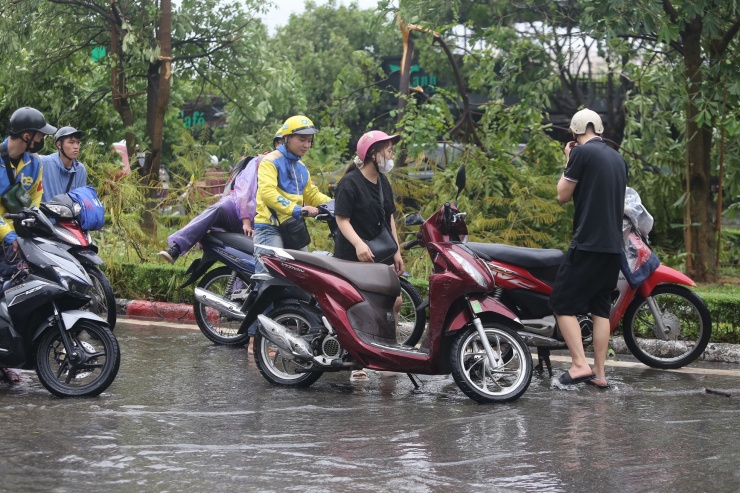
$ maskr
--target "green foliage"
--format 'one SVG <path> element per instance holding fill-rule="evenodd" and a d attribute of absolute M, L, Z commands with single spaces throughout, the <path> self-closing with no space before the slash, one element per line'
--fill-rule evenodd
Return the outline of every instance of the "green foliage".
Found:
<path fill-rule="evenodd" d="M 180 265 L 148 264 L 121 262 L 107 262 L 104 266 L 104 270 L 112 285 L 116 298 L 129 299 L 141 299 L 153 301 L 164 301 L 180 303 L 193 303 L 193 286 L 182 290 L 177 288 L 186 280 L 186 266 Z"/>

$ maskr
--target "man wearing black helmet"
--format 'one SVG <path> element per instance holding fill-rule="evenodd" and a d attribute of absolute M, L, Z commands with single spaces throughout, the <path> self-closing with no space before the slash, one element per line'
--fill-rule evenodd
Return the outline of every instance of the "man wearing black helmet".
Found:
<path fill-rule="evenodd" d="M 37 154 L 43 147 L 43 137 L 54 133 L 57 129 L 47 123 L 42 113 L 33 108 L 24 107 L 15 111 L 10 118 L 8 131 L 9 135 L 0 147 L 0 157 L 3 169 L 0 173 L 0 190 L 4 195 L 15 183 L 20 183 L 30 196 L 30 205 L 39 206 L 43 195 L 42 176 L 42 164 Z M 17 237 L 11 221 L 6 222 L 4 218 L 6 211 L 4 204 L 0 200 L 0 238 L 3 242 L 6 259 L 12 257 L 17 245 L 16 241 Z"/>
<path fill-rule="evenodd" d="M 0 164 L 3 168 L 0 172 L 0 194 L 5 195 L 15 184 L 19 184 L 27 193 L 28 204 L 22 203 L 21 205 L 38 206 L 43 196 L 42 177 L 42 165 L 36 153 L 43 149 L 43 136 L 55 133 L 56 128 L 47 123 L 42 113 L 33 108 L 26 107 L 16 110 L 11 116 L 8 129 L 9 136 L 0 144 Z M 15 271 L 17 243 L 12 221 L 6 221 L 4 216 L 7 211 L 4 202 L 0 199 L 0 239 L 2 239 L 3 255 L 0 259 L 0 276 L 6 276 Z M 20 373 L 15 369 L 2 369 L 2 377 L 10 382 L 21 381 Z"/>
<path fill-rule="evenodd" d="M 67 193 L 71 190 L 87 185 L 87 173 L 83 164 L 77 160 L 80 151 L 81 139 L 86 133 L 70 126 L 66 126 L 59 129 L 55 135 L 55 142 L 58 152 L 41 158 L 43 166 L 43 200 L 47 201 L 59 194 Z"/>

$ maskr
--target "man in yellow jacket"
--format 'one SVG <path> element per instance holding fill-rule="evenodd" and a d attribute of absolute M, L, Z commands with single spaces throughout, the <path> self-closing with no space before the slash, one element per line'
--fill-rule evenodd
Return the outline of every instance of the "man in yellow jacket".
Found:
<path fill-rule="evenodd" d="M 278 226 L 290 218 L 299 219 L 303 216 L 315 217 L 318 213 L 317 206 L 332 199 L 323 193 L 311 182 L 309 171 L 300 159 L 312 146 L 314 136 L 318 132 L 311 120 L 304 116 L 298 115 L 287 119 L 282 127 L 283 144 L 262 159 L 259 167 L 256 215 L 254 221 L 254 243 L 264 245 L 283 248 L 284 244 Z M 264 273 L 264 267 L 257 262 L 256 273 Z M 256 248 L 254 253 L 266 253 L 264 249 Z"/>
<path fill-rule="evenodd" d="M 54 133 L 57 129 L 47 123 L 42 113 L 34 108 L 24 107 L 16 110 L 11 116 L 8 129 L 9 136 L 0 145 L 0 194 L 4 195 L 16 184 L 20 184 L 27 194 L 28 203 L 18 204 L 25 206 L 39 206 L 43 195 L 42 176 L 42 164 L 37 154 L 44 146 L 44 137 Z M 19 259 L 17 253 L 18 243 L 12 220 L 6 220 L 4 216 L 7 211 L 2 201 L 0 201 L 0 238 L 2 242 L 3 254 L 0 258 L 0 276 L 7 278 L 14 274 Z M 11 383 L 18 382 L 22 379 L 20 370 L 3 367 L 0 371 L 0 380 L 5 380 Z M 4 279 L 0 279 L 1 285 Z"/>

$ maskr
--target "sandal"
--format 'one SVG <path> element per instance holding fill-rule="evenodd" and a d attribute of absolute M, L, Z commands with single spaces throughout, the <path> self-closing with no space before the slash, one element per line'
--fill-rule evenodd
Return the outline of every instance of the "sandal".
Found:
<path fill-rule="evenodd" d="M 19 370 L 14 369 L 10 368 L 0 368 L 1 378 L 9 383 L 17 383 L 22 381 L 22 377 Z"/>
<path fill-rule="evenodd" d="M 351 372 L 350 381 L 365 381 L 369 379 L 368 373 L 363 369 L 359 369 L 361 370 L 355 370 Z"/>

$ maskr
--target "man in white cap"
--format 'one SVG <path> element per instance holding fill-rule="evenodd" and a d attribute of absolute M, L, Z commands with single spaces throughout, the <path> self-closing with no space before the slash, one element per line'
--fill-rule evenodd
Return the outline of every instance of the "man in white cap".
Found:
<path fill-rule="evenodd" d="M 609 316 L 611 305 L 611 295 L 617 283 L 620 267 L 620 253 L 622 249 L 622 220 L 627 179 L 627 166 L 621 155 L 606 144 L 600 136 L 604 130 L 601 118 L 593 110 L 585 109 L 574 114 L 570 127 L 574 140 L 565 145 L 566 168 L 557 186 L 557 199 L 562 205 L 573 199 L 575 207 L 573 222 L 573 239 L 556 278 L 550 300 L 550 306 L 556 316 L 558 326 L 569 349 L 572 360 L 571 368 L 559 377 L 560 384 L 569 385 L 585 382 L 603 389 L 610 387 L 605 376 L 605 364 L 610 334 Z M 594 368 L 590 368 L 584 352 L 581 329 L 576 316 L 590 313 L 593 321 Z"/>

